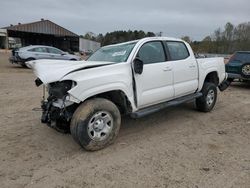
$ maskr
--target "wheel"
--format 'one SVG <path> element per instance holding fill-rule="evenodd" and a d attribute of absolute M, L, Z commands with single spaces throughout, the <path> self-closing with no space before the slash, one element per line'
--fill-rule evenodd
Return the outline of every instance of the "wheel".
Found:
<path fill-rule="evenodd" d="M 250 78 L 250 63 L 246 63 L 242 65 L 241 73 L 242 71 L 241 75 L 242 73 L 242 77 L 246 78 Z"/>
<path fill-rule="evenodd" d="M 217 98 L 217 88 L 215 84 L 207 82 L 204 83 L 201 93 L 202 91 L 203 96 L 196 99 L 196 106 L 199 111 L 206 112 L 210 112 L 213 108 L 216 102 Z"/>
<path fill-rule="evenodd" d="M 75 59 L 70 59 L 70 61 L 78 61 Z"/>
<path fill-rule="evenodd" d="M 119 110 L 114 103 L 106 99 L 100 98 L 93 98 L 95 99 L 88 100 L 80 105 L 75 112 L 71 121 L 70 129 L 72 136 L 77 143 L 87 150 L 92 151 L 99 150 L 113 143 L 118 134 L 120 128 L 121 120 L 121 116 Z"/>

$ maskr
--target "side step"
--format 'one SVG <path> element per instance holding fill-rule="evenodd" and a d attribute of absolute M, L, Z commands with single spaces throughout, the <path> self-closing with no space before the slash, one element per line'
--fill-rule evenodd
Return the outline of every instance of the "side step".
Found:
<path fill-rule="evenodd" d="M 131 117 L 134 118 L 140 118 L 145 116 L 159 111 L 165 108 L 173 106 L 177 106 L 178 105 L 186 102 L 191 101 L 202 96 L 202 93 L 198 92 L 200 93 L 197 93 L 189 95 L 182 97 L 166 102 L 155 105 L 148 107 L 145 108 L 131 114 Z"/>

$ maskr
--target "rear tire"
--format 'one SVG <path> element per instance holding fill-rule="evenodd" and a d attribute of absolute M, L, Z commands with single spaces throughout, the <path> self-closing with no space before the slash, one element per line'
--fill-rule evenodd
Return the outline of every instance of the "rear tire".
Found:
<path fill-rule="evenodd" d="M 199 111 L 205 112 L 209 112 L 214 108 L 217 98 L 217 88 L 215 84 L 213 83 L 205 82 L 204 84 L 201 93 L 202 91 L 203 96 L 196 99 L 196 106 Z"/>
<path fill-rule="evenodd" d="M 113 143 L 118 134 L 120 128 L 121 120 L 120 112 L 119 111 L 115 104 L 110 101 L 106 99 L 100 98 L 96 98 L 87 101 L 83 103 L 78 107 L 73 116 L 70 126 L 71 134 L 75 141 L 79 144 L 85 149 L 91 151 L 99 150 Z"/>

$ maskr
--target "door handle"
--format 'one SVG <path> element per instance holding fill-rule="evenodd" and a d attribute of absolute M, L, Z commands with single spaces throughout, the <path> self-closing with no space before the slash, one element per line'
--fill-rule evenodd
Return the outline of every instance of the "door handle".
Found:
<path fill-rule="evenodd" d="M 162 70 L 165 71 L 172 71 L 172 68 L 170 67 L 166 67 Z"/>
<path fill-rule="evenodd" d="M 193 65 L 190 65 L 189 68 L 195 68 L 197 66 Z"/>

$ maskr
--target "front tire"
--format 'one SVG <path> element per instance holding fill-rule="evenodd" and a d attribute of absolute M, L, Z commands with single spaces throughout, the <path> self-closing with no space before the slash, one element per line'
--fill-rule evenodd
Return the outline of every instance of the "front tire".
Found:
<path fill-rule="evenodd" d="M 201 93 L 202 91 L 203 96 L 196 99 L 196 106 L 199 111 L 206 112 L 210 112 L 214 107 L 217 100 L 217 88 L 215 84 L 213 83 L 205 82 L 204 84 Z"/>
<path fill-rule="evenodd" d="M 115 104 L 110 101 L 106 99 L 100 98 L 95 98 L 85 102 L 81 104 L 75 112 L 72 119 L 70 127 L 71 132 L 72 136 L 77 143 L 87 150 L 92 151 L 99 150 L 113 143 L 118 134 L 120 128 L 121 120 L 120 112 L 119 111 Z"/>

